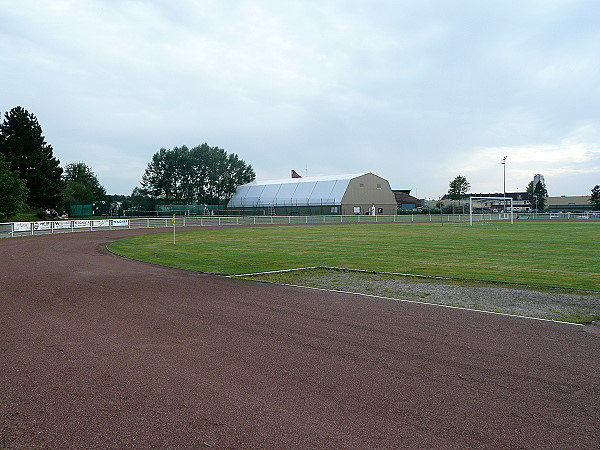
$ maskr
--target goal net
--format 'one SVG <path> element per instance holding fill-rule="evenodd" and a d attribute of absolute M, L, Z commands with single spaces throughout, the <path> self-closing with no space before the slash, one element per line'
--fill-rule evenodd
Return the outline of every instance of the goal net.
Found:
<path fill-rule="evenodd" d="M 512 225 L 514 222 L 513 211 L 514 213 L 513 200 L 511 197 L 469 197 L 469 205 L 470 225 L 473 225 L 473 221 L 485 221 L 486 219 L 493 220 L 498 220 L 509 219 Z"/>

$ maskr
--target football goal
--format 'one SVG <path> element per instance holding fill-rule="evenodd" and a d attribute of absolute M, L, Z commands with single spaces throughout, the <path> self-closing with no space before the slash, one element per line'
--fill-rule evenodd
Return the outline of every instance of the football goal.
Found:
<path fill-rule="evenodd" d="M 506 219 L 510 219 L 511 224 L 515 223 L 513 215 L 514 210 L 513 205 L 513 199 L 510 197 L 469 197 L 469 205 L 470 225 L 473 225 L 473 221 L 479 219 L 485 220 L 486 211 L 489 215 L 491 220 L 492 216 L 497 216 L 499 220 Z M 511 206 L 506 206 L 508 201 Z"/>

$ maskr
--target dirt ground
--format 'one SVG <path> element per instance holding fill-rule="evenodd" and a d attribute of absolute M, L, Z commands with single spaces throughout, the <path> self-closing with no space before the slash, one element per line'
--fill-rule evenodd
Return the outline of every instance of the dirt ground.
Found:
<path fill-rule="evenodd" d="M 536 289 L 516 285 L 469 282 L 454 280 L 404 276 L 400 275 L 350 270 L 340 270 L 328 268 L 319 268 L 248 276 L 244 278 L 287 284 L 380 296 L 401 300 L 425 302 L 443 305 L 553 320 L 580 323 L 590 323 L 595 320 L 600 320 L 600 293 L 596 292 L 571 291 L 556 289 Z"/>
<path fill-rule="evenodd" d="M 597 448 L 600 441 L 600 337 L 583 327 L 346 294 L 247 281 L 172 269 L 120 258 L 105 251 L 105 243 L 126 235 L 156 232 L 161 230 L 126 230 L 0 239 L 0 448 L 558 448 Z"/>

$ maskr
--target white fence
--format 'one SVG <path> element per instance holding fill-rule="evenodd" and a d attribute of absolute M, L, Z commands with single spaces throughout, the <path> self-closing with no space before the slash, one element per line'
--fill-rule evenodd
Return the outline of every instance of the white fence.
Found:
<path fill-rule="evenodd" d="M 469 223 L 470 218 L 468 214 L 416 214 L 414 215 L 373 216 L 363 215 L 342 216 L 338 215 L 317 216 L 177 216 L 174 225 L 171 217 L 155 218 L 116 218 L 85 220 L 72 220 L 0 223 L 0 237 L 9 237 L 70 232 L 143 228 L 157 228 L 182 227 L 248 225 L 267 225 L 333 223 L 396 223 L 419 222 L 456 223 Z M 520 214 L 518 220 L 532 219 L 555 220 L 600 220 L 600 213 L 570 214 L 544 213 Z M 473 214 L 473 222 L 487 222 L 504 220 L 509 221 L 509 214 Z"/>

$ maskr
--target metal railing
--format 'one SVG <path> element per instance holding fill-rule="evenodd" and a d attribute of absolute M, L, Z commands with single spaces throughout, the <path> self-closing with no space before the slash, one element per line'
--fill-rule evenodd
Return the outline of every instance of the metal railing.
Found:
<path fill-rule="evenodd" d="M 0 223 L 0 237 L 9 237 L 89 231 L 148 228 L 194 227 L 203 226 L 271 225 L 300 224 L 339 223 L 423 223 L 427 222 L 438 223 L 470 223 L 470 214 L 414 214 L 412 215 L 351 215 L 347 216 L 333 215 L 287 216 L 175 216 L 175 224 L 172 217 L 116 218 L 85 220 L 70 220 L 27 222 L 14 222 Z M 538 220 L 600 220 L 600 213 L 563 214 L 555 213 L 528 213 L 515 215 L 516 221 L 529 219 Z M 509 215 L 501 213 L 473 214 L 473 222 L 484 222 L 509 221 Z"/>

